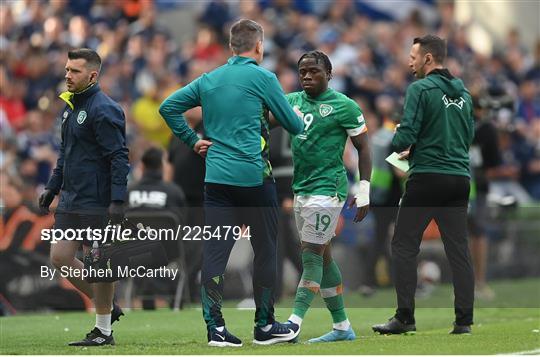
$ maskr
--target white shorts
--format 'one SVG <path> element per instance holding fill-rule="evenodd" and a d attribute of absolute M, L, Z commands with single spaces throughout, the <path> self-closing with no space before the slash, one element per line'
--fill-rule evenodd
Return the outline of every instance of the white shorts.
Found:
<path fill-rule="evenodd" d="M 340 201 L 337 197 L 326 196 L 322 195 L 312 195 L 308 196 L 294 196 L 294 209 L 296 225 L 301 239 L 303 241 L 316 244 L 326 244 L 333 238 L 339 219 L 340 213 L 344 205 L 344 201 Z"/>

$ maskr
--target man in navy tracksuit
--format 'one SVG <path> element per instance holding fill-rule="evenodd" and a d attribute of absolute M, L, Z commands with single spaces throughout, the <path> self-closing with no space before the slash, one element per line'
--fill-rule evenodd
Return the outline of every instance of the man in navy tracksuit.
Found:
<path fill-rule="evenodd" d="M 113 224 L 121 223 L 124 217 L 123 204 L 126 194 L 127 176 L 129 171 L 128 152 L 125 141 L 125 117 L 121 107 L 101 91 L 97 82 L 101 65 L 101 59 L 95 51 L 88 49 L 69 50 L 65 77 L 68 91 L 59 95 L 67 104 L 62 116 L 62 144 L 57 164 L 43 194 L 39 197 L 39 207 L 46 212 L 55 196 L 59 193 L 59 201 L 55 217 L 55 228 L 63 230 L 72 229 L 103 229 L 109 220 Z M 96 309 L 96 327 L 81 341 L 69 343 L 78 346 L 96 346 L 114 344 L 111 327 L 111 323 L 122 315 L 121 309 L 117 306 L 111 311 L 114 292 L 114 283 L 100 283 L 90 284 L 73 273 L 67 279 L 89 298 L 93 298 Z M 87 252 L 92 244 L 91 237 L 83 236 L 84 240 L 63 240 L 51 245 L 51 262 L 56 268 L 69 267 L 71 271 L 82 271 L 83 263 L 74 256 L 82 243 L 84 252 Z"/>

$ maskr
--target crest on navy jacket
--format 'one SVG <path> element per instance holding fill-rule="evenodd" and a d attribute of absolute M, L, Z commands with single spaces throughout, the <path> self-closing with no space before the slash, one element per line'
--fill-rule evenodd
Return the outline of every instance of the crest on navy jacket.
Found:
<path fill-rule="evenodd" d="M 87 118 L 87 114 L 85 110 L 79 112 L 77 118 L 77 122 L 78 124 L 82 124 L 85 120 Z"/>

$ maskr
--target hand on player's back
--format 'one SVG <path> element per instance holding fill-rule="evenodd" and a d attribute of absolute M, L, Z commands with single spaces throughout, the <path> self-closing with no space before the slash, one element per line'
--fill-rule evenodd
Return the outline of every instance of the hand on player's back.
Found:
<path fill-rule="evenodd" d="M 296 105 L 294 106 L 293 107 L 294 112 L 298 115 L 299 118 L 303 119 L 304 113 L 301 112 L 299 107 Z"/>

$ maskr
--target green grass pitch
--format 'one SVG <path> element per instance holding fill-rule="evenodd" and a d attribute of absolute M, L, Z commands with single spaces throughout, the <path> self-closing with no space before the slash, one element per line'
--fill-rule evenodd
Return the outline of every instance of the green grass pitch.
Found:
<path fill-rule="evenodd" d="M 382 290 L 370 299 L 361 298 L 356 293 L 347 293 L 346 298 L 349 318 L 357 335 L 356 341 L 321 344 L 306 344 L 307 339 L 326 333 L 331 327 L 330 314 L 319 304 L 309 311 L 303 325 L 299 343 L 268 346 L 256 346 L 252 345 L 253 311 L 226 307 L 224 313 L 228 329 L 244 341 L 244 346 L 240 348 L 207 348 L 205 329 L 200 308 L 193 306 L 176 313 L 166 309 L 154 311 L 130 311 L 118 322 L 113 325 L 116 345 L 96 348 L 68 347 L 67 342 L 79 339 L 93 327 L 94 316 L 86 312 L 31 314 L 0 318 L 0 354 L 220 354 L 332 354 L 491 354 L 525 352 L 532 354 L 540 354 L 540 310 L 537 302 L 533 303 L 540 295 L 540 280 L 527 280 L 516 282 L 505 282 L 492 285 L 499 298 L 491 303 L 478 303 L 475 312 L 475 323 L 472 336 L 453 336 L 448 334 L 453 320 L 453 309 L 448 307 L 432 307 L 450 300 L 450 286 L 441 286 L 431 300 L 418 301 L 417 320 L 417 334 L 412 336 L 384 336 L 373 334 L 370 325 L 383 322 L 393 314 L 392 304 L 382 308 L 376 305 L 394 301 L 392 289 Z M 290 312 L 290 300 L 280 303 L 275 316 L 281 321 L 286 320 Z"/>

